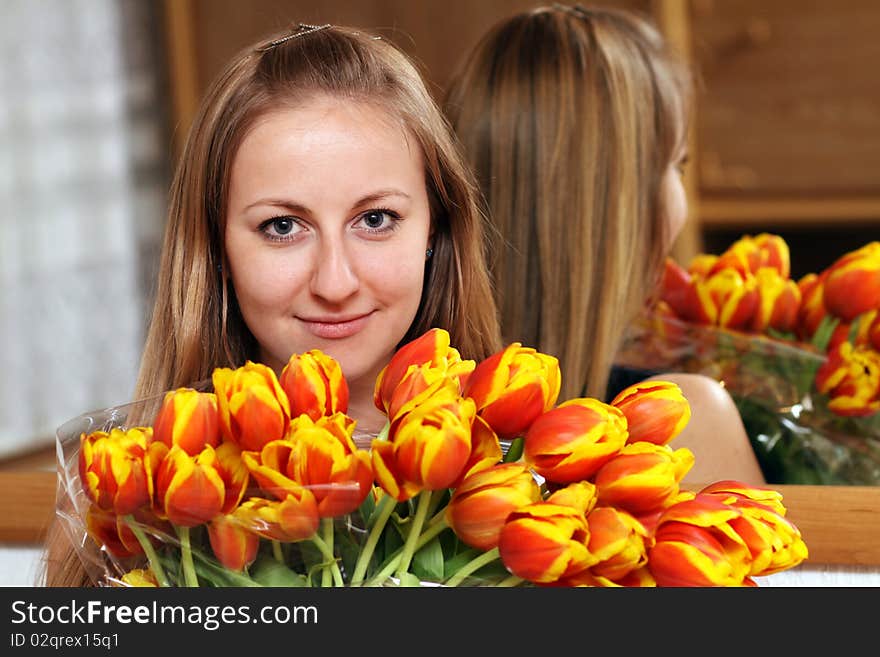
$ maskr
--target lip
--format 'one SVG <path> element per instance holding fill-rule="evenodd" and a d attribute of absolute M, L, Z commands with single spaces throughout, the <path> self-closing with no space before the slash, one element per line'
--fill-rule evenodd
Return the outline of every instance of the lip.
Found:
<path fill-rule="evenodd" d="M 362 330 L 368 321 L 372 312 L 361 315 L 348 317 L 329 317 L 299 318 L 309 332 L 319 338 L 332 340 L 348 338 L 356 334 Z"/>

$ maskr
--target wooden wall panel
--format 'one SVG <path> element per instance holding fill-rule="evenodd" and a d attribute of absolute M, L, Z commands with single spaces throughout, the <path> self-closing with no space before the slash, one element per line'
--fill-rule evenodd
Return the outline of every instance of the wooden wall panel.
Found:
<path fill-rule="evenodd" d="M 819 211 L 811 211 L 809 200 L 839 197 L 850 200 L 851 208 L 842 208 L 864 217 L 866 210 L 851 199 L 865 196 L 880 197 L 880 78 L 876 75 L 880 54 L 880 4 L 873 0 L 842 0 L 834 2 L 819 0 L 739 0 L 732 2 L 713 0 L 691 0 L 695 64 L 705 84 L 699 102 L 700 193 L 704 196 L 798 197 L 804 200 L 809 219 L 833 219 L 835 209 L 826 205 Z M 761 206 L 753 206 L 747 215 L 761 217 Z M 875 203 L 867 213 L 875 213 L 879 207 Z"/>

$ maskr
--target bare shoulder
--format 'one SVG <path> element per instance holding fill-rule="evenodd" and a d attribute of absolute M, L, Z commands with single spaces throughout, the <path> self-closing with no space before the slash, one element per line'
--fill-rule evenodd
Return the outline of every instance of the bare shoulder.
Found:
<path fill-rule="evenodd" d="M 707 412 L 711 411 L 729 413 L 738 413 L 734 401 L 722 383 L 706 375 L 678 372 L 673 373 L 665 373 L 649 377 L 646 381 L 668 381 L 677 384 L 692 407 L 692 411 L 695 407 Z"/>

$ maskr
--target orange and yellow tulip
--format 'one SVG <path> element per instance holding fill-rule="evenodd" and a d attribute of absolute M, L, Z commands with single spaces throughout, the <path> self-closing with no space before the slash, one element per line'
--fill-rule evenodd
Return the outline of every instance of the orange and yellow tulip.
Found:
<path fill-rule="evenodd" d="M 660 520 L 654 535 L 654 545 L 648 549 L 648 567 L 659 586 L 695 586 L 699 587 L 720 586 L 741 586 L 750 584 L 748 577 L 751 567 L 751 555 L 742 538 L 730 525 L 731 521 L 741 517 L 741 512 L 712 495 L 698 495 L 693 499 L 675 504 L 666 510 Z"/>
<path fill-rule="evenodd" d="M 157 514 L 178 526 L 191 527 L 205 523 L 222 513 L 228 513 L 238 504 L 244 493 L 247 483 L 247 472 L 241 462 L 240 451 L 234 443 L 223 443 L 216 450 L 207 445 L 200 454 L 192 457 L 176 445 L 169 449 L 162 443 L 153 443 L 150 450 L 151 468 L 154 472 L 155 497 L 154 508 Z"/>
<path fill-rule="evenodd" d="M 828 314 L 823 300 L 824 292 L 824 274 L 808 273 L 796 282 L 800 292 L 801 300 L 796 319 L 795 332 L 800 340 L 808 341 L 813 337 L 824 317 Z"/>
<path fill-rule="evenodd" d="M 302 354 L 293 354 L 281 372 L 279 379 L 279 384 L 286 394 L 290 405 L 290 417 L 295 418 L 302 414 L 306 414 L 313 420 L 336 413 L 347 413 L 350 392 L 339 362 L 315 348 Z"/>
<path fill-rule="evenodd" d="M 759 295 L 755 278 L 751 273 L 743 275 L 733 269 L 722 269 L 706 278 L 698 278 L 694 280 L 695 290 L 704 314 L 710 319 L 708 323 L 725 328 L 744 329 L 750 321 L 758 306 Z"/>
<path fill-rule="evenodd" d="M 851 416 L 865 416 L 874 414 L 880 409 L 880 353 L 869 347 L 857 347 L 848 342 L 843 342 L 830 351 L 826 359 L 820 366 L 816 373 L 815 384 L 818 391 L 829 395 L 828 408 L 838 415 Z"/>
<path fill-rule="evenodd" d="M 599 561 L 587 548 L 590 537 L 589 529 L 585 516 L 575 508 L 546 501 L 540 501 L 520 508 L 510 514 L 500 533 L 498 547 L 502 562 L 511 573 L 526 580 L 541 584 L 552 584 L 575 576 Z"/>
<path fill-rule="evenodd" d="M 207 392 L 201 392 L 191 388 L 180 388 L 166 393 L 159 411 L 153 425 L 154 433 L 154 440 L 162 442 L 169 448 L 176 444 L 189 455 L 193 456 L 201 452 L 207 444 L 215 448 L 220 441 L 220 422 L 216 394 Z"/>
<path fill-rule="evenodd" d="M 528 468 L 522 463 L 498 464 L 467 477 L 454 491 L 445 511 L 447 521 L 459 538 L 468 545 L 480 550 L 488 550 L 497 547 L 501 529 L 510 513 L 521 507 L 540 500 L 541 495 L 539 486 Z"/>
<path fill-rule="evenodd" d="M 86 529 L 88 534 L 95 539 L 98 544 L 103 546 L 110 554 L 118 558 L 126 558 L 144 553 L 143 549 L 131 529 L 121 516 L 102 509 L 93 503 L 89 508 L 86 515 Z"/>
<path fill-rule="evenodd" d="M 797 566 L 808 557 L 808 549 L 797 527 L 784 517 L 786 511 L 782 503 L 782 494 L 765 487 L 750 487 L 735 481 L 718 482 L 703 489 L 699 495 L 711 495 L 742 512 L 741 517 L 730 520 L 730 526 L 741 538 L 751 554 L 750 577 L 768 575 Z"/>
<path fill-rule="evenodd" d="M 449 487 L 461 477 L 472 453 L 472 428 L 476 411 L 473 399 L 459 397 L 451 388 L 441 388 L 436 394 L 428 398 L 391 424 L 387 440 L 373 440 L 371 455 L 375 480 L 387 493 L 399 501 L 404 501 L 424 490 L 436 490 Z"/>
<path fill-rule="evenodd" d="M 605 463 L 618 453 L 626 442 L 628 436 L 625 417 L 620 409 L 592 398 L 576 398 L 567 401 L 538 417 L 532 424 L 524 439 L 523 459 L 540 475 L 553 483 L 565 484 L 590 478 Z"/>
<path fill-rule="evenodd" d="M 492 428 L 501 439 L 509 440 L 523 435 L 538 416 L 554 407 L 559 394 L 561 381 L 558 359 L 515 342 L 479 363 L 469 378 L 463 395 L 475 401 L 478 413 Z"/>
<path fill-rule="evenodd" d="M 846 254 L 837 260 L 825 271 L 823 301 L 829 313 L 848 322 L 860 314 L 869 310 L 880 308 L 880 242 L 874 241 Z"/>
<path fill-rule="evenodd" d="M 374 405 L 390 418 L 398 414 L 391 412 L 392 399 L 398 409 L 411 397 L 407 395 L 395 391 L 413 366 L 420 367 L 427 366 L 428 370 L 436 371 L 439 375 L 455 378 L 461 389 L 475 366 L 475 360 L 462 360 L 458 351 L 450 345 L 450 335 L 445 329 L 433 328 L 398 349 L 387 365 L 382 370 L 377 378 L 374 391 Z"/>
<path fill-rule="evenodd" d="M 711 324 L 714 320 L 707 312 L 697 292 L 695 281 L 702 277 L 696 275 L 692 275 L 673 260 L 667 256 L 661 286 L 661 300 L 668 305 L 675 315 L 688 322 L 699 324 Z"/>
<path fill-rule="evenodd" d="M 649 442 L 661 445 L 667 444 L 683 430 L 691 418 L 691 406 L 676 383 L 658 380 L 642 382 L 625 388 L 611 401 L 611 405 L 621 410 L 627 421 L 628 443 L 639 442 Z"/>
<path fill-rule="evenodd" d="M 262 537 L 283 542 L 295 542 L 312 538 L 320 525 L 317 503 L 311 491 L 306 488 L 301 488 L 294 494 L 290 494 L 282 500 L 271 500 L 255 497 L 245 500 L 233 511 L 233 521 Z"/>
<path fill-rule="evenodd" d="M 373 481 L 369 453 L 356 447 L 352 437 L 355 422 L 340 412 L 330 416 L 321 417 L 315 422 L 307 415 L 302 415 L 292 421 L 288 438 L 270 442 L 259 452 L 243 452 L 242 460 L 262 490 L 281 500 L 303 487 L 309 488 L 316 499 L 319 517 L 334 517 L 349 513 L 358 507 L 370 491 Z"/>
<path fill-rule="evenodd" d="M 647 550 L 653 540 L 646 528 L 634 517 L 625 511 L 611 507 L 600 506 L 593 509 L 586 518 L 590 535 L 588 550 L 599 560 L 585 572 L 590 577 L 580 583 L 595 586 L 621 586 L 628 582 L 628 578 L 634 573 L 643 570 L 648 563 Z M 648 578 L 640 577 L 643 586 L 654 584 L 653 579 L 648 574 Z"/>
<path fill-rule="evenodd" d="M 245 365 L 235 369 L 225 368 L 216 368 L 212 375 L 222 429 L 226 439 L 235 443 L 243 450 L 258 451 L 268 442 L 283 438 L 287 431 L 290 419 L 290 408 L 289 401 L 273 370 L 265 365 L 248 361 Z"/>
<path fill-rule="evenodd" d="M 255 560 L 259 546 L 259 536 L 248 530 L 231 514 L 222 514 L 214 517 L 208 525 L 208 531 L 209 543 L 216 558 L 226 568 L 240 573 Z"/>
<path fill-rule="evenodd" d="M 113 428 L 108 432 L 98 430 L 81 436 L 78 464 L 80 479 L 87 497 L 102 509 L 120 515 L 127 515 L 150 502 L 150 484 L 145 461 L 146 451 L 152 440 L 152 427 L 135 427 L 130 429 Z"/>
<path fill-rule="evenodd" d="M 765 333 L 769 328 L 783 332 L 789 332 L 794 330 L 796 326 L 801 302 L 801 292 L 796 282 L 781 276 L 777 270 L 770 267 L 762 267 L 754 274 L 759 295 L 759 302 L 748 327 L 752 332 Z"/>
<path fill-rule="evenodd" d="M 600 504 L 622 508 L 636 515 L 648 513 L 669 503 L 679 492 L 679 485 L 683 477 L 693 466 L 695 459 L 693 453 L 686 448 L 674 450 L 667 445 L 658 445 L 647 442 L 627 444 L 621 451 L 600 468 L 594 478 Z"/>

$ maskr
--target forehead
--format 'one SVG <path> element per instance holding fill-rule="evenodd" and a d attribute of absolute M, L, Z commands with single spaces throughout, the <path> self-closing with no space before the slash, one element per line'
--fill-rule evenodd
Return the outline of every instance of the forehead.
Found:
<path fill-rule="evenodd" d="M 293 106 L 287 103 L 262 114 L 246 133 L 233 159 L 230 186 L 230 193 L 261 193 L 260 188 L 280 185 L 308 185 L 320 180 L 337 180 L 339 193 L 355 184 L 366 185 L 393 181 L 399 184 L 424 185 L 424 160 L 417 141 L 400 118 L 375 103 L 352 97 L 339 98 L 325 95 L 317 95 Z"/>

